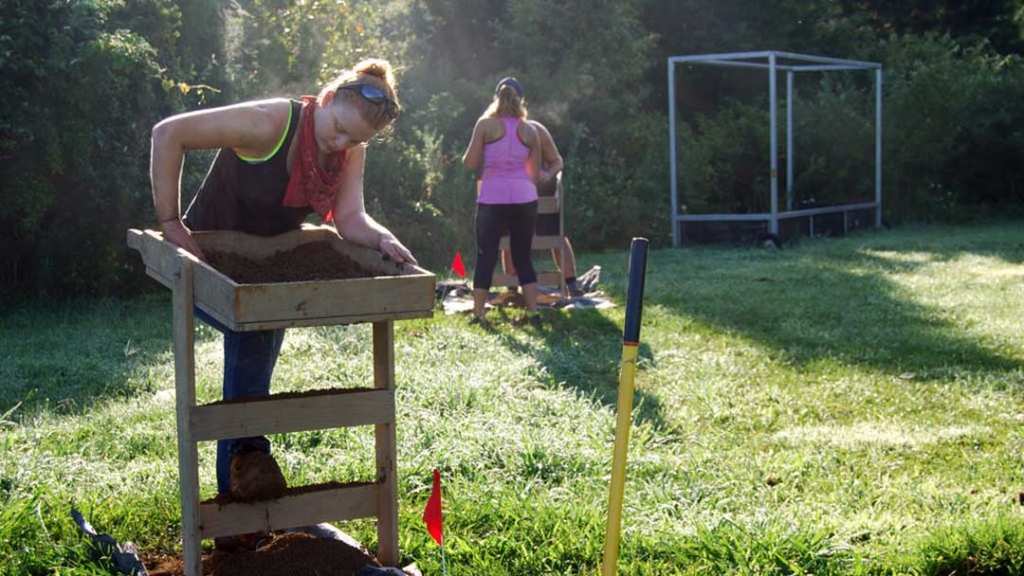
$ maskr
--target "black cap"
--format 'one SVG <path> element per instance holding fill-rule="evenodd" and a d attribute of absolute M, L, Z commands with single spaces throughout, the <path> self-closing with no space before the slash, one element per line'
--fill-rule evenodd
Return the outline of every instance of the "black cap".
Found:
<path fill-rule="evenodd" d="M 521 85 L 518 80 L 514 77 L 506 77 L 499 81 L 495 89 L 495 95 L 499 92 L 503 86 L 510 86 L 517 94 L 521 99 L 523 96 L 523 90 Z"/>

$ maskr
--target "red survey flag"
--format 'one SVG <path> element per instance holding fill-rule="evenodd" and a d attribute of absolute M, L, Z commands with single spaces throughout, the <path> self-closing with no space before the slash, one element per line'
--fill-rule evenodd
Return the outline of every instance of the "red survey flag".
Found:
<path fill-rule="evenodd" d="M 460 252 L 457 251 L 453 259 L 451 266 L 452 270 L 460 277 L 464 278 L 466 275 L 466 271 L 462 259 Z"/>
<path fill-rule="evenodd" d="M 433 485 L 430 497 L 423 515 L 423 519 L 427 526 L 428 531 L 433 538 L 438 544 L 443 546 L 443 525 L 441 499 L 441 488 L 440 473 L 435 468 L 433 471 Z"/>

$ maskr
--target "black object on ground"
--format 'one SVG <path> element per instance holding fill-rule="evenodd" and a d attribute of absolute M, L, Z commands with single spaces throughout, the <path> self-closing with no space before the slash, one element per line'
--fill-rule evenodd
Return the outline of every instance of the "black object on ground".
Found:
<path fill-rule="evenodd" d="M 120 544 L 111 536 L 107 534 L 99 534 L 77 509 L 72 508 L 71 512 L 73 520 L 84 533 L 91 538 L 94 547 L 102 557 L 112 559 L 119 573 L 131 576 L 148 576 L 147 570 L 139 558 L 137 546 L 131 542 Z"/>

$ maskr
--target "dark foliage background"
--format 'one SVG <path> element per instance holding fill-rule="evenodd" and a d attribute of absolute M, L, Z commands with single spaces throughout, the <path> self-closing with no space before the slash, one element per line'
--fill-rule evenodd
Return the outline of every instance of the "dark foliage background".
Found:
<path fill-rule="evenodd" d="M 350 0 L 6 0 L 0 6 L 0 265 L 0 285 L 4 293 L 108 293 L 145 287 L 137 256 L 123 246 L 126 228 L 154 226 L 148 177 L 149 129 L 161 118 L 180 111 L 258 97 L 314 94 L 333 74 L 366 56 L 383 56 L 399 66 L 404 113 L 393 136 L 370 147 L 366 179 L 368 209 L 398 232 L 428 267 L 443 270 L 456 250 L 472 255 L 473 185 L 458 160 L 497 79 L 512 73 L 524 82 L 532 116 L 548 125 L 566 159 L 567 226 L 578 250 L 621 248 L 635 235 L 646 235 L 658 245 L 670 240 L 666 57 L 671 55 L 775 49 L 884 63 L 884 204 L 889 222 L 968 218 L 979 213 L 1012 213 L 1021 209 L 1024 178 L 1024 7 L 1014 0 L 881 3 L 846 0 L 825 3 L 808 0 Z M 677 75 L 682 203 L 688 211 L 756 211 L 766 202 L 768 133 L 766 81 L 760 75 L 688 69 Z M 873 101 L 871 76 L 845 73 L 801 77 L 797 100 L 796 199 L 833 202 L 864 197 L 872 176 Z M 189 154 L 183 181 L 183 203 L 187 202 L 211 160 L 208 153 Z"/>

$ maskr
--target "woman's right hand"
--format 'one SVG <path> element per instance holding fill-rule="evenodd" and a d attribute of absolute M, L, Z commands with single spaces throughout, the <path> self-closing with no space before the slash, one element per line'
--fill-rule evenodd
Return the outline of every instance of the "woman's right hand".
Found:
<path fill-rule="evenodd" d="M 195 239 L 180 219 L 170 219 L 160 224 L 160 229 L 164 237 L 164 239 L 184 249 L 194 255 L 201 260 L 206 261 L 206 258 Z"/>

